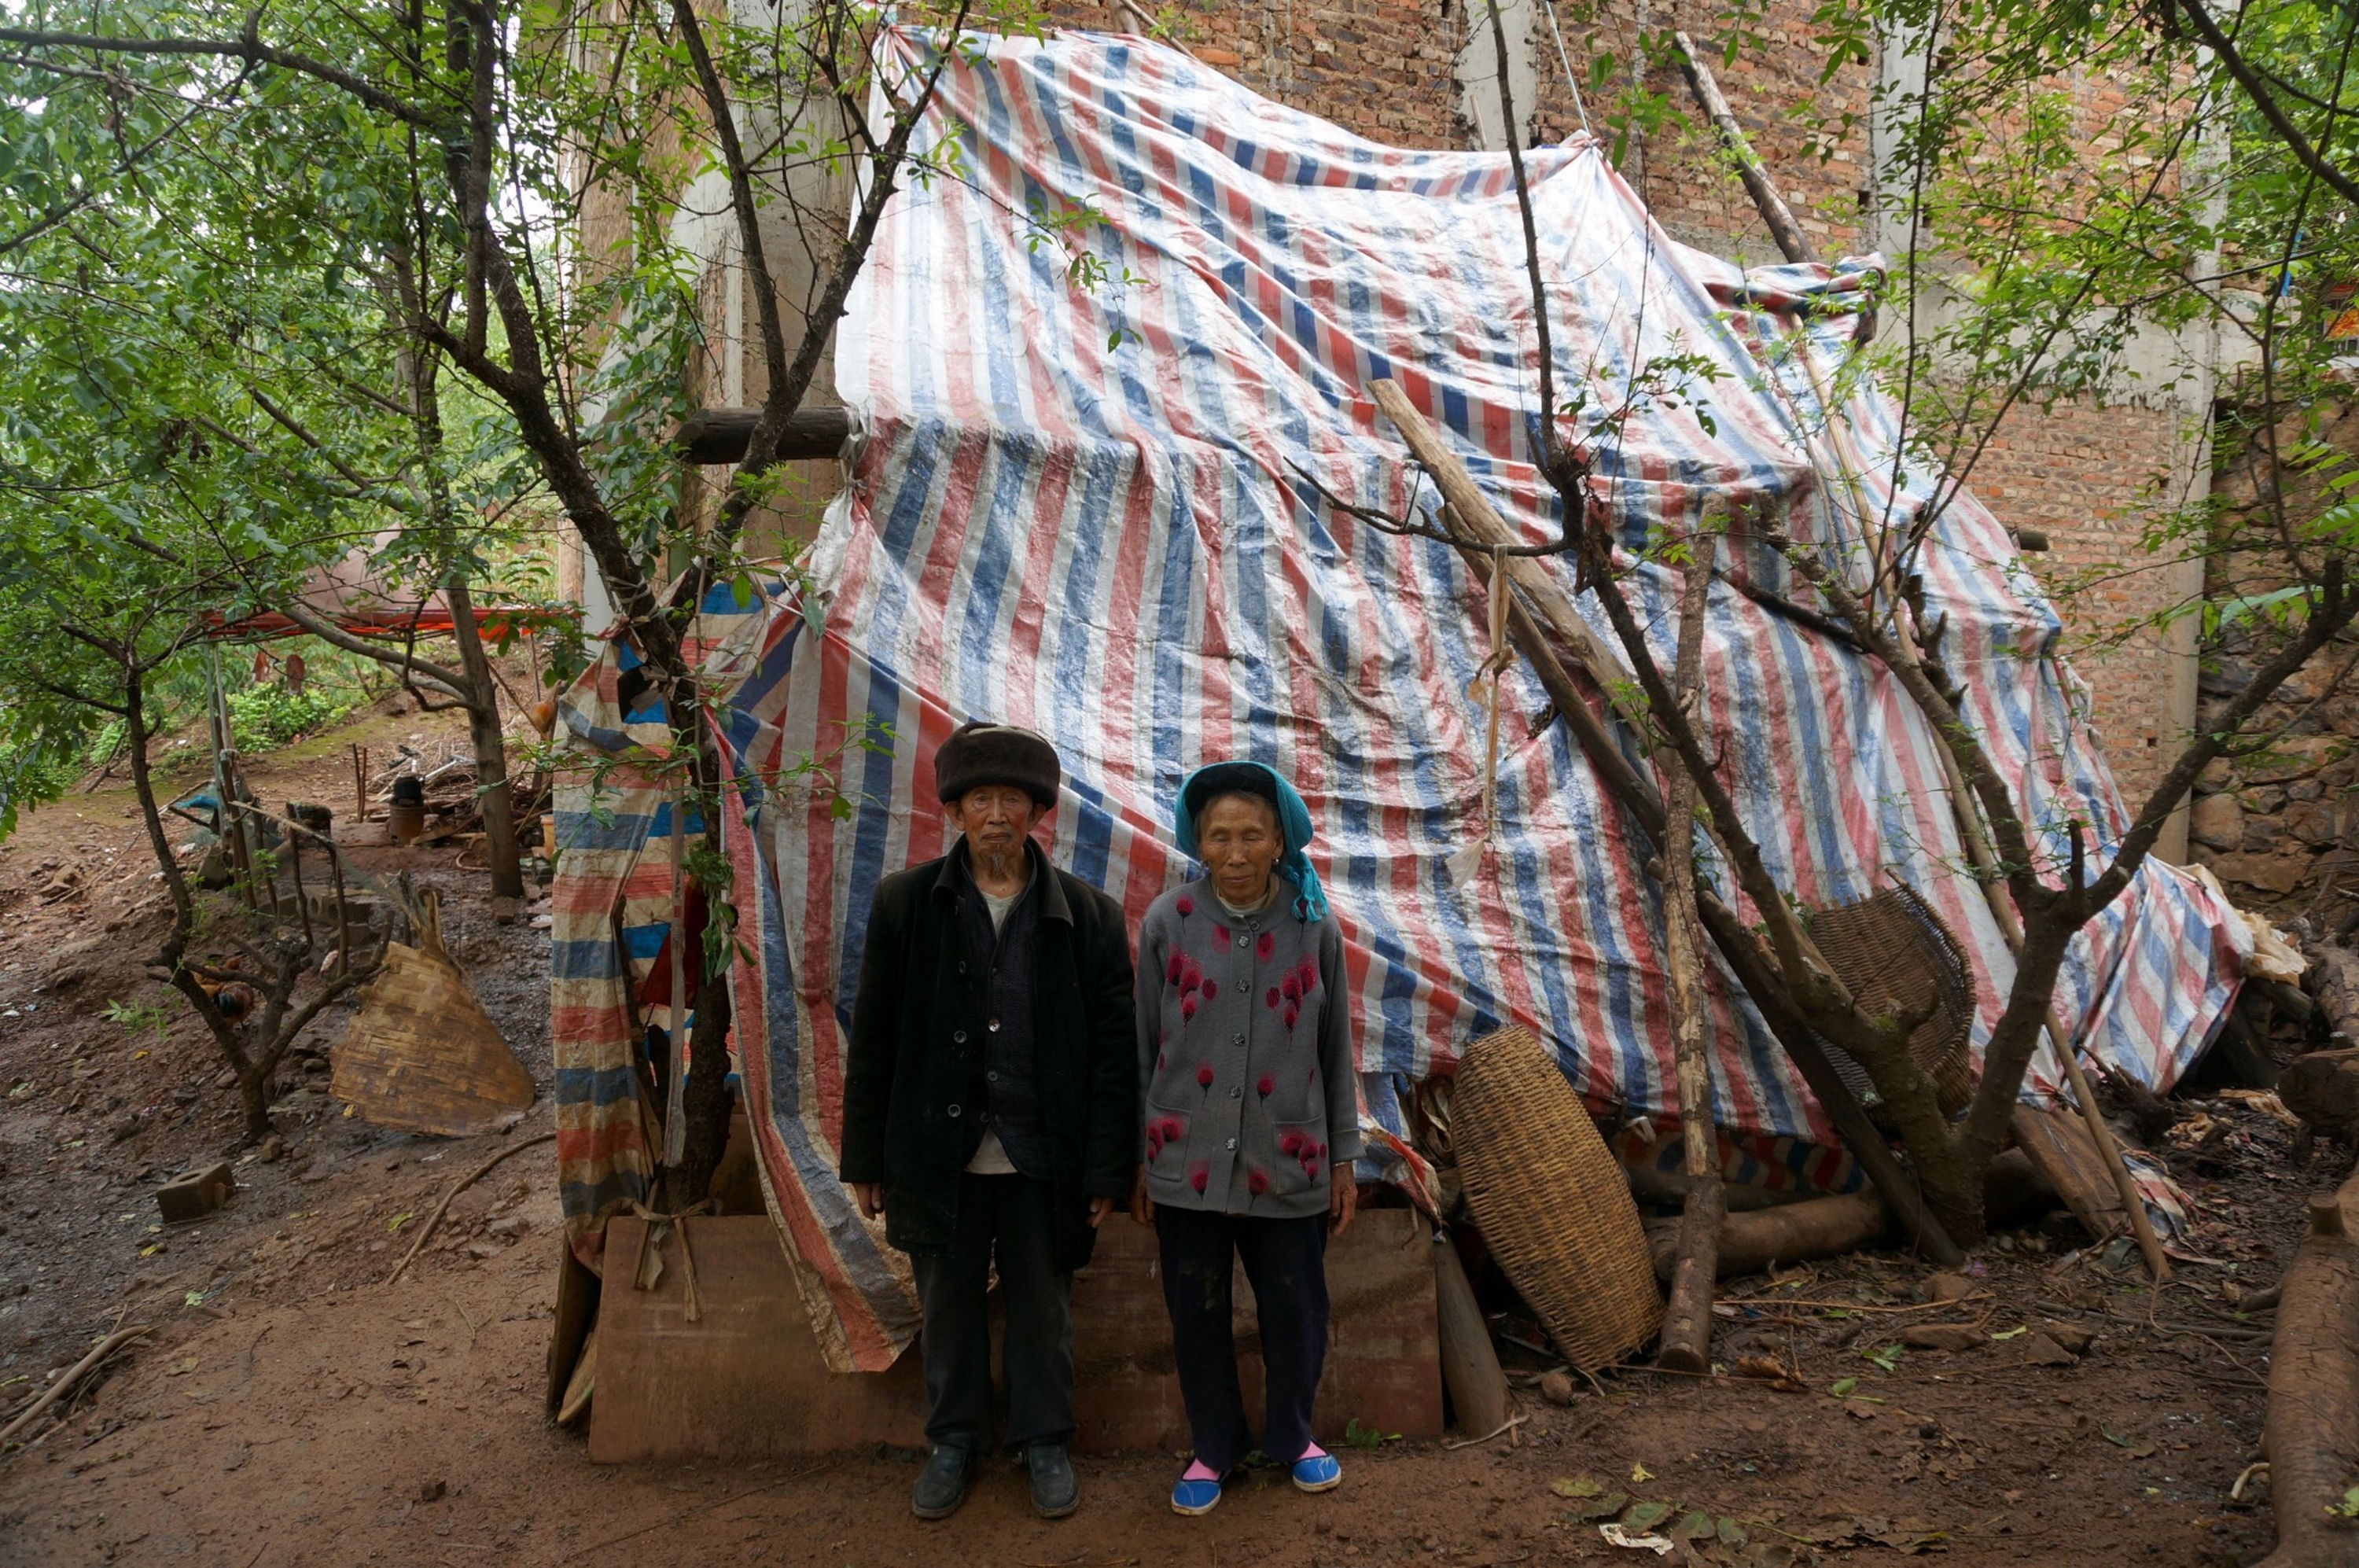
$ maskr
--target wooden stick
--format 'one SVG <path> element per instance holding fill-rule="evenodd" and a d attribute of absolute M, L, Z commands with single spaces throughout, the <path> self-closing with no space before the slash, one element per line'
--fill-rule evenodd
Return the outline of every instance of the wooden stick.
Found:
<path fill-rule="evenodd" d="M 1697 101 L 1713 125 L 1736 166 L 1740 178 L 1784 257 L 1793 264 L 1817 260 L 1797 221 L 1771 181 L 1709 67 L 1685 31 L 1674 31 L 1673 38 L 1681 69 Z"/>
<path fill-rule="evenodd" d="M 555 1138 L 557 1132 L 551 1130 L 510 1146 L 497 1153 L 454 1183 L 446 1192 L 419 1233 L 417 1238 L 385 1282 L 387 1287 L 397 1282 L 432 1234 L 458 1193 L 513 1155 Z"/>
<path fill-rule="evenodd" d="M 138 1325 L 111 1334 L 76 1363 L 48 1389 L 4 1428 L 0 1428 L 0 1444 L 13 1439 L 75 1386 L 89 1372 L 122 1345 L 152 1332 L 150 1325 Z"/>
<path fill-rule="evenodd" d="M 1507 1387 L 1482 1312 L 1448 1235 L 1437 1232 L 1432 1240 L 1437 1302 L 1437 1328 L 1445 1386 L 1462 1429 L 1495 1436 L 1513 1413 Z"/>
<path fill-rule="evenodd" d="M 2102 1158 L 2114 1180 L 2133 1233 L 2153 1279 L 2158 1284 L 2169 1281 L 2174 1275 L 2136 1188 L 2136 1183 L 2098 1106 L 2091 1083 L 2051 1006 L 2047 1021 L 2051 1041 L 2063 1064 L 2073 1093 Z"/>

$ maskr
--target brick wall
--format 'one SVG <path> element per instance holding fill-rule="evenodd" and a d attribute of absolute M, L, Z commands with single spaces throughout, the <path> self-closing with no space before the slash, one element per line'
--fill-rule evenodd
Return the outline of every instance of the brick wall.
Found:
<path fill-rule="evenodd" d="M 2035 572 L 2057 593 L 2067 627 L 2066 655 L 2091 689 L 2093 722 L 2125 799 L 2135 810 L 2185 745 L 2185 724 L 2171 707 L 2186 672 L 2176 666 L 2164 635 L 2147 621 L 2184 595 L 2187 585 L 2177 563 L 2147 552 L 2140 540 L 2153 507 L 2170 487 L 2169 474 L 2185 470 L 2185 417 L 2168 408 L 2078 402 L 2011 413 L 1969 475 L 1973 494 L 2009 527 L 2039 529 L 2049 539 L 2050 550 L 2026 557 Z"/>

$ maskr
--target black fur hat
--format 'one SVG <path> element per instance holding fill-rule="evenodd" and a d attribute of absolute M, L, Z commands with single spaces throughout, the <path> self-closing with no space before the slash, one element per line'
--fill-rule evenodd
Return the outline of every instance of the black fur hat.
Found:
<path fill-rule="evenodd" d="M 1011 725 L 972 721 L 957 729 L 940 747 L 934 759 L 938 799 L 947 806 L 984 785 L 1005 784 L 1023 789 L 1045 809 L 1055 805 L 1061 777 L 1060 763 L 1051 743 L 1036 732 Z"/>

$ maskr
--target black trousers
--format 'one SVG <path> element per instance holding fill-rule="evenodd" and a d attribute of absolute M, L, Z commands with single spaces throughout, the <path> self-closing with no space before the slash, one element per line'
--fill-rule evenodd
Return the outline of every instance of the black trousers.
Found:
<path fill-rule="evenodd" d="M 1256 1447 L 1243 1407 L 1232 1328 L 1234 1261 L 1241 1258 L 1256 1298 L 1265 1369 L 1266 1404 L 1260 1452 L 1279 1464 L 1299 1459 L 1312 1444 L 1311 1416 L 1329 1335 L 1330 1302 L 1323 1266 L 1328 1221 L 1324 1214 L 1290 1219 L 1260 1218 L 1158 1204 L 1155 1216 L 1176 1366 L 1200 1463 L 1224 1474 Z"/>
<path fill-rule="evenodd" d="M 1009 1412 L 1006 1443 L 1012 1447 L 1068 1443 L 1072 1431 L 1073 1371 L 1070 1298 L 1071 1273 L 1054 1267 L 1052 1190 L 1049 1182 L 1017 1174 L 981 1175 L 962 1172 L 957 1237 L 948 1252 L 911 1255 L 922 1316 L 921 1350 L 931 1413 L 925 1431 L 931 1443 L 962 1443 L 979 1451 L 988 1446 L 993 1422 L 993 1384 L 986 1301 L 990 1271 L 995 1258 L 1005 1310 L 1004 1357 Z"/>

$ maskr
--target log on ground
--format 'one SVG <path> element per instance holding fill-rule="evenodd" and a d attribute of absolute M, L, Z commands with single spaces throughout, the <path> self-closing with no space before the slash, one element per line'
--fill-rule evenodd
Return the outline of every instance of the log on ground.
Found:
<path fill-rule="evenodd" d="M 2359 1465 L 2359 1178 L 2334 1194 L 2319 1193 L 2312 1198 L 2312 1225 L 2284 1276 L 2271 1354 L 2263 1441 L 2277 1535 L 2277 1548 L 2260 1568 L 2359 1568 L 2359 1522 L 2329 1511 L 2340 1506 Z"/>

